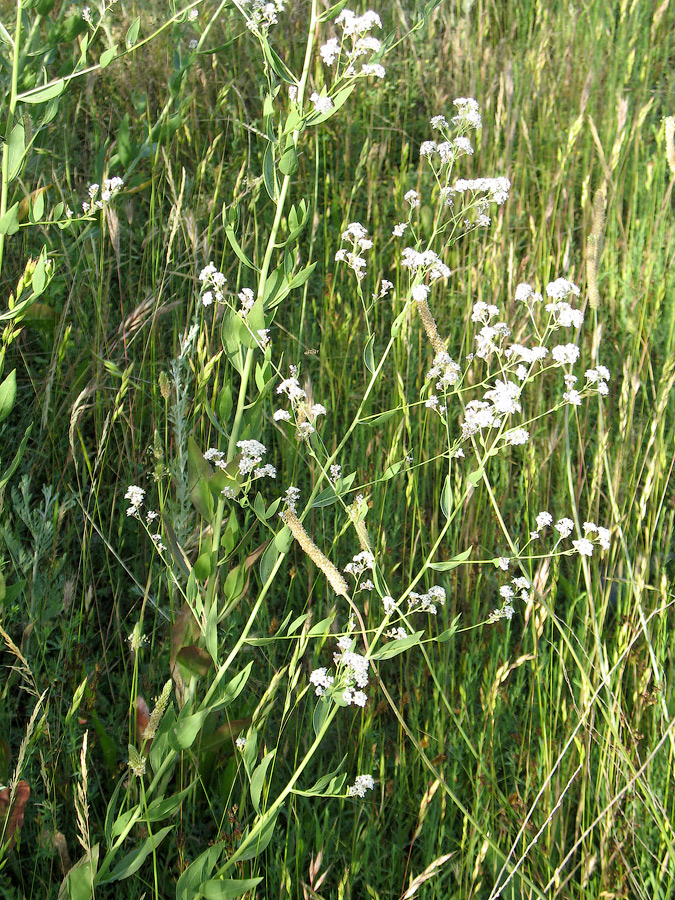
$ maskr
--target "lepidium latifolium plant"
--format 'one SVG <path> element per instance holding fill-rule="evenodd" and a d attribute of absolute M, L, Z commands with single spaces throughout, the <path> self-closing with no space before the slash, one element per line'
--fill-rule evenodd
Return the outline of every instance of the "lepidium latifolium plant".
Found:
<path fill-rule="evenodd" d="M 491 485 L 492 458 L 520 452 L 547 419 L 573 411 L 590 397 L 607 395 L 610 374 L 602 364 L 576 373 L 583 316 L 577 305 L 580 289 L 563 276 L 543 287 L 522 283 L 505 303 L 513 313 L 509 322 L 495 304 L 475 303 L 460 346 L 452 346 L 440 331 L 433 311 L 442 303 L 453 274 L 445 261 L 453 244 L 487 230 L 510 194 L 507 177 L 458 178 L 482 124 L 477 101 L 464 97 L 430 120 L 430 138 L 420 148 L 427 177 L 405 194 L 399 221 L 390 223 L 395 249 L 390 279 L 368 267 L 373 245 L 366 223 L 346 222 L 334 250 L 335 265 L 351 269 L 362 308 L 364 385 L 349 421 L 337 421 L 285 346 L 280 312 L 305 284 L 327 277 L 312 259 L 303 259 L 301 236 L 314 211 L 299 190 L 299 158 L 312 152 L 311 132 L 339 112 L 362 80 L 372 89 L 386 76 L 380 17 L 373 11 L 358 17 L 341 4 L 324 13 L 311 3 L 301 74 L 295 75 L 272 43 L 284 4 L 236 3 L 261 51 L 265 89 L 263 182 L 271 208 L 265 239 L 251 253 L 242 239 L 236 203 L 222 210 L 227 244 L 217 265 L 215 252 L 195 271 L 194 318 L 186 322 L 179 355 L 161 381 L 176 459 L 145 482 L 126 489 L 127 516 L 151 538 L 172 605 L 171 656 L 164 689 L 152 712 L 136 696 L 129 699 L 137 714 L 129 745 L 129 779 L 119 784 L 107 810 L 105 850 L 95 864 L 94 886 L 129 877 L 152 855 L 155 884 L 167 865 L 177 871 L 177 898 L 240 896 L 263 882 L 266 857 L 297 798 L 363 801 L 381 785 L 381 773 L 358 769 L 350 756 L 325 764 L 336 723 L 385 698 L 421 755 L 423 750 L 391 697 L 392 658 L 408 653 L 428 657 L 429 645 L 448 641 L 463 623 L 444 617 L 452 569 L 485 566 L 501 574 L 502 584 L 486 603 L 483 628 L 524 613 L 528 604 L 542 603 L 533 576 L 544 561 L 564 556 L 587 557 L 609 546 L 610 528 L 592 521 L 580 522 L 576 509 L 538 510 L 520 534 L 510 533 Z M 344 471 L 353 446 L 384 416 L 421 416 L 440 426 L 432 463 L 442 460 L 441 523 L 404 579 L 390 567 L 382 550 L 382 529 L 368 527 L 369 497 L 394 486 L 396 501 L 405 504 L 407 475 L 432 464 L 412 445 L 375 481 L 367 471 Z M 404 384 L 400 407 L 373 413 L 371 400 L 382 380 L 392 377 L 396 342 L 422 329 L 427 356 L 421 383 Z M 466 543 L 447 548 L 451 529 L 479 486 L 490 496 L 499 530 L 488 554 Z M 130 638 L 139 668 L 146 650 L 140 625 Z M 483 836 L 509 872 L 513 865 L 491 835 Z M 164 841 L 175 827 L 173 817 L 182 809 L 180 841 Z M 543 381 L 554 400 L 545 412 L 539 404 Z M 211 840 L 199 847 L 200 824 L 207 819 Z M 391 307 L 390 318 L 370 315 L 376 305 Z M 311 574 L 304 600 L 295 587 Z M 236 284 L 223 274 L 239 264 Z M 386 333 L 372 325 L 385 320 Z"/>

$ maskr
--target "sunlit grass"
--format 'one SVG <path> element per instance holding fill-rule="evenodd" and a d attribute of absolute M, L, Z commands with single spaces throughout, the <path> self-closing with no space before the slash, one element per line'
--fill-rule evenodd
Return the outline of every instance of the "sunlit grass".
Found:
<path fill-rule="evenodd" d="M 612 372 L 610 396 L 543 420 L 530 445 L 493 458 L 488 472 L 504 523 L 523 541 L 540 510 L 614 526 L 612 548 L 601 561 L 543 560 L 529 573 L 544 602 L 521 607 L 513 620 L 475 629 L 499 603 L 496 568 L 460 567 L 444 576 L 449 601 L 428 631 L 444 631 L 458 615 L 460 629 L 447 641 L 380 663 L 365 710 L 342 710 L 307 776 L 309 784 L 347 755 L 349 773 L 372 772 L 377 788 L 363 801 L 292 797 L 261 867 L 260 897 L 398 897 L 437 859 L 438 871 L 416 891 L 419 897 L 493 897 L 517 863 L 503 897 L 671 896 L 672 890 L 672 621 L 675 338 L 672 191 L 661 118 L 674 113 L 673 59 L 675 20 L 667 4 L 444 3 L 387 58 L 387 81 L 359 86 L 339 115 L 302 136 L 293 202 L 304 196 L 314 204 L 299 256 L 320 262 L 312 276 L 279 311 L 274 325 L 285 366 L 298 361 L 333 422 L 349 423 L 363 398 L 365 324 L 352 273 L 333 262 L 347 224 L 363 221 L 373 242 L 364 297 L 388 278 L 401 296 L 407 279 L 391 229 L 401 219 L 405 192 L 430 186 L 419 152 L 433 114 L 448 114 L 454 96 L 477 97 L 485 121 L 474 157 L 463 160 L 461 177 L 507 175 L 513 190 L 489 228 L 454 244 L 445 260 L 453 272 L 433 310 L 453 359 L 471 352 L 466 330 L 474 302 L 495 303 L 512 319 L 516 284 L 568 277 L 588 292 L 588 248 L 595 191 L 605 185 L 607 206 L 597 278 L 599 301 L 580 330 L 581 371 L 602 361 Z M 242 23 L 227 10 L 215 26 L 204 49 L 167 104 L 167 81 L 179 63 L 170 34 L 69 94 L 34 160 L 57 148 L 44 175 L 37 160 L 23 175 L 27 185 L 46 179 L 73 206 L 119 153 L 120 121 L 128 113 L 132 153 L 125 179 L 124 201 L 83 236 L 40 228 L 8 244 L 2 277 L 12 285 L 26 255 L 44 242 L 58 260 L 58 278 L 45 302 L 55 313 L 49 324 L 28 323 L 13 351 L 19 374 L 20 418 L 3 428 L 8 444 L 32 420 L 42 423 L 21 470 L 31 476 L 29 502 L 5 490 L 2 524 L 6 584 L 25 577 L 24 591 L 2 606 L 0 622 L 29 663 L 38 693 L 48 687 L 48 726 L 36 731 L 22 775 L 32 787 L 20 841 L 0 875 L 6 897 L 56 896 L 64 873 L 59 833 L 74 863 L 81 854 L 74 800 L 83 733 L 89 729 L 88 791 L 91 843 L 103 840 L 106 803 L 127 772 L 127 743 L 135 741 L 135 691 L 151 701 L 170 675 L 171 629 L 184 600 L 153 561 L 151 543 L 125 514 L 128 485 L 154 483 L 167 512 L 183 489 L 183 506 L 174 523 L 178 541 L 193 564 L 207 536 L 191 510 L 180 434 L 193 435 L 200 448 L 215 446 L 221 389 L 237 382 L 223 357 L 202 377 L 214 350 L 198 343 L 183 373 L 189 402 L 181 412 L 161 384 L 198 307 L 198 272 L 211 260 L 239 289 L 251 279 L 226 240 L 224 224 L 236 203 L 240 246 L 259 260 L 274 212 L 261 181 L 264 147 L 258 59 Z M 373 427 L 361 426 L 340 461 L 367 499 L 369 539 L 392 583 L 408 585 L 445 524 L 440 501 L 448 462 L 439 456 L 442 427 L 419 403 L 419 388 L 434 356 L 416 317 L 404 322 L 365 413 L 397 412 Z M 213 840 L 238 841 L 248 800 L 229 743 L 203 753 L 176 831 L 136 875 L 114 886 L 120 897 L 173 896 L 178 874 Z M 321 620 L 336 604 L 322 574 L 294 547 L 256 622 L 256 637 L 273 636 L 290 610 Z M 459 473 L 452 489 L 460 510 L 443 541 L 444 560 L 473 546 L 476 559 L 507 552 L 488 493 L 481 484 L 466 502 Z M 286 719 L 282 685 L 270 711 L 268 740 L 276 739 L 275 779 L 291 773 L 313 739 L 311 702 Z M 241 665 L 253 660 L 252 705 L 236 714 L 248 720 L 277 669 L 329 665 L 335 642 L 324 639 L 296 658 L 279 645 L 247 648 Z M 307 498 L 320 476 L 265 414 L 261 422 L 279 472 L 266 502 L 296 483 Z M 8 784 L 35 701 L 18 671 L 9 672 L 2 700 L 9 758 L 0 779 Z M 312 510 L 303 522 L 310 536 L 336 561 L 358 552 L 338 504 Z M 287 63 L 300 69 L 304 24 L 301 7 L 275 37 Z M 247 592 L 218 628 L 229 651 L 260 590 L 255 571 Z M 379 300 L 369 315 L 379 358 L 401 304 Z M 385 28 L 403 35 L 413 20 L 406 3 L 380 10 Z M 41 544 L 20 510 L 43 511 L 52 528 Z M 134 659 L 126 640 L 141 615 L 148 642 Z M 375 594 L 361 609 L 368 628 L 378 626 Z M 543 414 L 553 399 L 543 387 L 528 411 Z M 123 36 L 136 13 L 120 7 L 114 12 Z M 381 481 L 388 467 L 413 455 L 398 477 Z M 341 434 L 321 426 L 330 453 Z M 84 683 L 80 708 L 68 717 L 74 692 Z M 59 494 L 56 502 L 40 495 L 43 483 Z M 188 764 L 176 783 L 189 787 Z M 326 73 L 316 64 L 316 88 Z M 217 321 L 210 339 L 220 347 Z"/>

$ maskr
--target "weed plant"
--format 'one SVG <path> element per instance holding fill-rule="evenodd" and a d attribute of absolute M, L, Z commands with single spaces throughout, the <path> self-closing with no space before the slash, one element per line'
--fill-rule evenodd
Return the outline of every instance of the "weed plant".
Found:
<path fill-rule="evenodd" d="M 194 2 L 168 8 L 117 2 L 74 8 L 47 0 L 18 0 L 1 8 L 4 135 L 0 200 L 0 262 L 6 299 L 0 355 L 0 536 L 0 634 L 4 643 L 0 755 L 0 896 L 14 898 L 452 897 L 670 897 L 673 893 L 671 660 L 675 342 L 672 201 L 674 174 L 673 12 L 666 3 L 436 2 L 353 11 L 344 3 Z"/>

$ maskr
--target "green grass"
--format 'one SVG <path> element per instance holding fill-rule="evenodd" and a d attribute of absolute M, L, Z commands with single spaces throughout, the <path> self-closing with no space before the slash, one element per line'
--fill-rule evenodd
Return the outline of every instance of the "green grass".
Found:
<path fill-rule="evenodd" d="M 196 672 L 212 648 L 220 666 L 237 650 L 225 682 L 253 663 L 244 693 L 206 719 L 197 741 L 171 764 L 156 796 L 185 795 L 172 813 L 152 824 L 140 817 L 111 866 L 165 825 L 175 827 L 130 878 L 96 888 L 95 897 L 174 897 L 178 878 L 209 846 L 223 842 L 215 877 L 257 818 L 249 780 L 232 740 L 254 722 L 259 733 L 250 768 L 273 749 L 260 809 L 270 808 L 311 746 L 316 700 L 307 675 L 331 659 L 350 609 L 296 542 L 290 544 L 267 588 L 260 557 L 281 523 L 275 512 L 262 524 L 249 509 L 227 505 L 218 579 L 211 564 L 192 595 L 178 562 L 168 572 L 123 497 L 130 483 L 142 485 L 163 517 L 163 540 L 180 545 L 190 566 L 208 565 L 215 515 L 193 491 L 200 463 L 187 444 L 226 450 L 230 434 L 264 441 L 278 477 L 260 489 L 267 507 L 292 484 L 301 488 L 300 514 L 361 405 L 371 376 L 363 361 L 368 329 L 354 274 L 334 261 L 344 227 L 359 220 L 374 241 L 362 290 L 365 305 L 385 277 L 396 289 L 367 312 L 377 364 L 405 302 L 408 280 L 391 228 L 406 217 L 404 194 L 412 187 L 427 197 L 433 183 L 418 150 L 434 114 L 451 115 L 453 97 L 476 97 L 484 120 L 474 156 L 457 162 L 456 177 L 508 175 L 513 189 L 488 228 L 454 242 L 443 258 L 453 273 L 428 299 L 449 353 L 460 362 L 471 350 L 470 310 L 477 301 L 496 304 L 514 322 L 516 285 L 568 277 L 588 293 L 587 247 L 595 191 L 604 183 L 608 197 L 596 310 L 586 306 L 577 372 L 601 362 L 611 370 L 610 395 L 536 419 L 531 442 L 487 460 L 484 480 L 465 497 L 470 461 L 452 461 L 450 525 L 441 508 L 449 445 L 456 437 L 462 410 L 453 397 L 449 433 L 419 399 L 434 354 L 415 312 L 403 321 L 361 413 L 391 417 L 355 429 L 337 461 L 356 478 L 343 503 L 311 508 L 303 521 L 308 534 L 340 569 L 360 549 L 345 506 L 365 495 L 368 533 L 381 575 L 397 598 L 410 585 L 446 527 L 436 561 L 472 549 L 472 562 L 510 554 L 506 534 L 523 545 L 540 510 L 612 527 L 612 549 L 601 556 L 523 560 L 537 591 L 535 603 L 517 605 L 514 620 L 485 625 L 506 578 L 490 563 L 425 573 L 415 590 L 443 583 L 449 598 L 435 620 L 413 619 L 426 643 L 375 665 L 365 709 L 340 708 L 301 778 L 304 789 L 343 761 L 348 785 L 360 773 L 372 773 L 376 787 L 362 799 L 288 796 L 266 851 L 233 865 L 227 878 L 262 877 L 255 897 L 400 898 L 426 869 L 434 872 L 414 893 L 425 898 L 535 898 L 666 898 L 674 895 L 672 662 L 675 295 L 672 184 L 661 119 L 675 113 L 675 17 L 669 5 L 653 3 L 443 2 L 415 32 L 413 4 L 382 4 L 383 32 L 403 39 L 386 57 L 387 79 L 362 81 L 335 117 L 302 133 L 288 203 L 310 202 L 309 224 L 293 249 L 295 270 L 315 260 L 312 276 L 281 303 L 273 320 L 274 385 L 294 361 L 328 411 L 312 453 L 271 420 L 280 403 L 274 389 L 261 401 L 253 371 L 241 420 L 232 432 L 244 367 L 213 309 L 200 311 L 198 272 L 212 260 L 234 292 L 257 285 L 224 234 L 229 220 L 245 253 L 260 266 L 276 212 L 262 182 L 265 84 L 259 48 L 233 7 L 222 11 L 180 82 L 175 73 L 188 56 L 189 25 L 173 25 L 145 48 L 69 85 L 53 121 L 41 130 L 10 193 L 11 202 L 42 185 L 52 206 L 61 198 L 75 209 L 92 181 L 119 174 L 126 182 L 107 215 L 66 229 L 38 224 L 7 237 L 1 267 L 6 296 L 13 290 L 29 256 L 46 246 L 56 274 L 6 353 L 3 375 L 17 368 L 18 402 L 1 428 L 2 461 L 7 465 L 30 422 L 35 423 L 21 464 L 4 492 L 0 529 L 6 595 L 0 603 L 5 681 L 0 686 L 0 783 L 21 776 L 32 787 L 18 846 L 0 858 L 0 897 L 57 897 L 69 862 L 97 843 L 102 863 L 110 821 L 141 804 L 152 779 L 130 776 L 127 745 L 137 743 L 136 696 L 151 702 L 170 678 L 179 646 L 192 647 Z M 309 5 L 282 12 L 269 40 L 294 73 L 302 70 Z M 143 37 L 167 15 L 162 6 L 113 6 L 99 49 L 123 39 L 138 12 Z M 172 696 L 174 714 L 209 703 L 214 665 Z M 526 395 L 528 417 L 544 416 L 561 391 L 553 377 Z M 383 619 L 377 593 L 358 592 L 353 600 L 371 637 Z M 315 637 L 281 630 L 304 612 L 313 626 L 336 610 L 336 622 Z M 196 313 L 205 323 L 182 364 L 177 395 L 175 359 Z M 204 633 L 187 634 L 186 591 L 193 606 L 204 603 Z M 63 42 L 45 62 L 51 78 L 74 52 Z M 89 838 L 76 809 L 77 786 L 86 788 Z M 134 656 L 127 639 L 139 619 L 147 641 Z M 310 64 L 311 90 L 320 90 L 328 69 Z M 221 616 L 210 646 L 205 623 L 209 608 Z M 421 210 L 419 234 L 432 235 L 431 214 Z M 88 732 L 87 777 L 83 779 L 80 749 Z M 245 627 L 257 643 L 237 645 Z M 200 6 L 201 29 L 215 9 Z M 434 640 L 458 618 L 448 641 Z M 412 456 L 390 479 L 387 469 Z M 322 24 L 320 43 L 335 32 Z"/>

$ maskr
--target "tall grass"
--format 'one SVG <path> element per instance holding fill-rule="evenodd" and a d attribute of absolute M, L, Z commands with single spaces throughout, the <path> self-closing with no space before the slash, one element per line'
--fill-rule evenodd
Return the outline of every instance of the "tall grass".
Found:
<path fill-rule="evenodd" d="M 33 422 L 19 467 L 4 489 L 0 529 L 4 543 L 0 614 L 4 647 L 0 816 L 5 816 L 0 891 L 6 897 L 170 896 L 347 897 L 669 897 L 673 895 L 671 667 L 675 352 L 672 191 L 662 118 L 673 113 L 673 12 L 668 3 L 445 2 L 425 13 L 398 1 L 380 9 L 386 79 L 361 81 L 336 115 L 298 135 L 285 205 L 265 191 L 266 137 L 288 113 L 287 85 L 264 107 L 282 74 L 264 68 L 260 45 L 235 7 L 200 3 L 194 24 L 181 16 L 140 49 L 69 83 L 54 118 L 43 123 L 23 104 L 26 156 L 2 209 L 45 187 L 48 212 L 60 201 L 76 209 L 76 224 L 17 211 L 19 230 L 3 239 L 2 277 L 8 295 L 44 246 L 52 263 L 43 291 L 5 339 L 4 376 L 16 368 L 18 401 L 1 427 L 5 467 Z M 448 458 L 463 413 L 450 391 L 450 426 L 422 402 L 434 352 L 410 298 L 410 283 L 392 227 L 407 218 L 406 192 L 414 188 L 426 200 L 410 221 L 425 238 L 433 234 L 432 176 L 419 151 L 433 115 L 454 115 L 453 97 L 479 100 L 484 128 L 471 134 L 476 153 L 456 161 L 455 177 L 509 176 L 512 191 L 489 225 L 447 245 L 443 258 L 452 274 L 428 299 L 449 354 L 461 364 L 474 347 L 473 304 L 496 304 L 509 325 L 521 321 L 515 293 L 521 281 L 540 289 L 561 275 L 579 285 L 586 320 L 578 332 L 579 372 L 603 364 L 611 370 L 610 395 L 555 410 L 561 381 L 542 379 L 528 398 L 530 441 L 477 463 Z M 436 583 L 448 591 L 437 617 L 405 623 L 423 634 L 400 655 L 374 660 L 364 709 L 340 708 L 315 696 L 312 670 L 337 676 L 332 654 L 352 612 L 359 653 L 383 624 L 381 593 L 425 592 Z M 226 297 L 235 307 L 242 287 L 260 290 L 283 254 L 275 248 L 291 232 L 290 203 L 307 202 L 306 228 L 289 245 L 287 278 L 316 261 L 308 278 L 265 315 L 273 343 L 263 354 L 229 308 L 203 305 L 199 273 L 210 261 L 227 279 Z M 331 80 L 317 48 L 337 31 L 327 21 L 309 29 L 310 4 L 282 11 L 268 38 L 291 71 L 306 74 L 305 102 Z M 611 549 L 590 558 L 521 551 L 541 510 L 612 528 Z M 290 362 L 300 366 L 299 383 L 328 413 L 308 442 L 272 418 Z M 168 19 L 165 8 L 116 4 L 103 17 L 89 56 L 124 42 L 138 14 L 141 41 Z M 263 440 L 277 478 L 248 492 L 202 456 L 214 446 L 235 472 L 239 440 Z M 375 591 L 333 591 L 323 556 L 341 568 L 359 551 L 359 518 L 376 561 Z M 488 623 L 507 578 L 491 559 L 517 556 L 534 589 L 511 618 Z M 364 281 L 335 259 L 344 230 L 362 221 L 373 241 Z M 89 183 L 122 176 L 125 188 L 99 214 L 79 219 Z M 46 46 L 68 11 L 40 3 L 23 11 L 25 24 L 41 15 L 32 47 Z M 77 62 L 79 26 L 40 58 L 50 78 Z M 301 488 L 297 510 L 307 536 L 294 541 L 278 515 L 288 485 Z M 147 528 L 166 549 L 158 551 L 124 496 L 136 484 L 160 517 Z M 358 774 L 372 774 L 374 789 L 361 798 L 346 795 Z M 26 57 L 16 92 L 31 90 L 32 61 Z M 329 462 L 340 462 L 343 476 L 331 497 Z M 389 298 L 370 302 L 385 277 L 394 284 Z M 471 556 L 440 572 L 427 562 L 448 562 L 471 548 Z M 475 366 L 466 376 L 476 391 L 483 377 Z M 527 342 L 524 324 L 511 339 Z M 230 485 L 239 502 L 220 497 Z"/>

